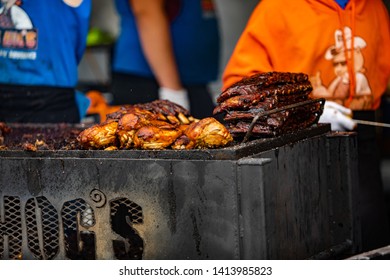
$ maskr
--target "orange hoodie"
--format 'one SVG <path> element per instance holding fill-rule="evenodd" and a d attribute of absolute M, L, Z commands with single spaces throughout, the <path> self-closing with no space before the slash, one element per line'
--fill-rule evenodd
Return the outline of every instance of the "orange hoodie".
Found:
<path fill-rule="evenodd" d="M 390 77 L 390 34 L 389 17 L 386 8 L 381 0 L 351 0 L 344 10 L 333 0 L 262 0 L 254 10 L 239 40 L 223 74 L 223 89 L 244 77 L 255 73 L 272 71 L 301 72 L 308 74 L 313 85 L 313 97 L 323 97 L 337 102 L 354 110 L 368 110 L 377 109 L 380 104 L 380 97 L 384 93 Z"/>

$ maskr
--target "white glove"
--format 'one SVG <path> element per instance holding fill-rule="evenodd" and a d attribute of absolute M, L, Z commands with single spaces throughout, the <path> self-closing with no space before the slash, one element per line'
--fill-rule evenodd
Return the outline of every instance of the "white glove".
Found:
<path fill-rule="evenodd" d="M 357 124 L 352 120 L 352 113 L 351 109 L 345 107 L 335 102 L 330 101 L 326 101 L 324 105 L 324 109 L 322 114 L 319 120 L 320 123 L 331 123 L 331 131 L 340 131 L 351 130 L 355 129 Z"/>
<path fill-rule="evenodd" d="M 182 106 L 183 107 L 189 111 L 190 107 L 187 90 L 184 89 L 176 90 L 171 89 L 163 87 L 159 87 L 159 99 L 164 100 L 168 100 Z"/>

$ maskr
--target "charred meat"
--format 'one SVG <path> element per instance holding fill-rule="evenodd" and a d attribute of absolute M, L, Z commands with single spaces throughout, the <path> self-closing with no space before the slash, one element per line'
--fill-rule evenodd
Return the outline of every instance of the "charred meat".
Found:
<path fill-rule="evenodd" d="M 318 122 L 319 117 L 322 113 L 323 107 L 321 102 L 315 102 L 299 107 L 293 108 L 289 105 L 301 103 L 301 102 L 311 100 L 310 94 L 313 88 L 308 76 L 303 73 L 277 72 L 269 72 L 267 73 L 259 73 L 245 78 L 229 87 L 217 97 L 218 104 L 213 112 L 214 115 L 223 114 L 223 118 L 230 133 L 236 138 L 244 136 L 251 129 L 250 133 L 256 137 L 263 137 L 276 136 L 281 134 L 310 126 Z M 283 110 L 286 106 L 292 108 Z M 281 107 L 280 111 L 274 112 L 274 111 Z M 272 110 L 269 115 L 265 113 Z M 251 127 L 252 121 L 255 122 Z"/>

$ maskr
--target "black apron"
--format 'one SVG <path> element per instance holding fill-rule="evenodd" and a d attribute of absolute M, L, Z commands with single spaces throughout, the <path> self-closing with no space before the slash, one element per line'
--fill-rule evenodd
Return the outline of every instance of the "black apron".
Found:
<path fill-rule="evenodd" d="M 71 88 L 45 87 L 39 86 L 21 86 L 0 84 L 0 121 L 11 123 L 80 123 L 80 116 L 75 97 L 75 90 Z"/>

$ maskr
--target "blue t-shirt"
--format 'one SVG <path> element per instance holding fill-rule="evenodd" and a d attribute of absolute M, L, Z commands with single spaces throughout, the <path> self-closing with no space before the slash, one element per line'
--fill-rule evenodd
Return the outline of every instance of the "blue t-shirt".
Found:
<path fill-rule="evenodd" d="M 217 20 L 211 0 L 176 0 L 178 1 L 167 1 L 175 4 L 169 8 L 169 15 L 171 19 L 171 25 L 170 25 L 174 51 L 182 83 L 189 85 L 204 84 L 216 79 L 218 74 L 220 54 L 220 40 Z M 121 31 L 115 46 L 112 66 L 114 72 L 134 74 L 146 77 L 153 77 L 153 74 L 147 62 L 142 50 L 134 16 L 129 5 L 129 0 L 115 0 L 117 10 L 120 16 L 120 25 Z"/>
<path fill-rule="evenodd" d="M 85 49 L 91 8 L 91 0 L 85 0 L 77 7 L 72 7 L 60 0 L 22 0 L 20 6 L 14 4 L 10 9 L 0 8 L 0 83 L 8 84 L 65 87 L 73 87 L 77 85 L 78 76 L 77 68 Z"/>
<path fill-rule="evenodd" d="M 344 9 L 348 3 L 350 1 L 348 0 L 335 0 L 339 5 L 340 7 Z"/>

